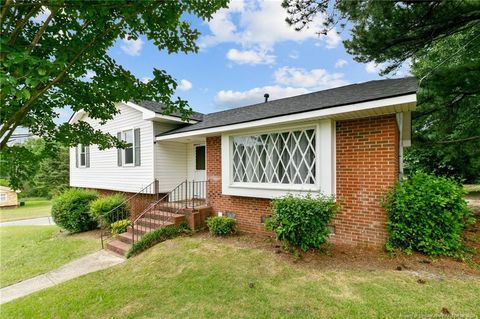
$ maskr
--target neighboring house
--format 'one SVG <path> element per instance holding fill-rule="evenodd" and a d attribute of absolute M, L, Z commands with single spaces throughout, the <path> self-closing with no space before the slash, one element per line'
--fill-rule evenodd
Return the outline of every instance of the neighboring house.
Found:
<path fill-rule="evenodd" d="M 206 181 L 207 201 L 213 212 L 235 216 L 239 231 L 266 233 L 263 222 L 269 214 L 270 199 L 290 193 L 297 194 L 318 193 L 335 194 L 342 210 L 334 220 L 332 241 L 337 242 L 378 246 L 383 244 L 386 236 L 386 215 L 380 206 L 380 200 L 387 188 L 392 186 L 402 173 L 403 148 L 410 145 L 411 111 L 415 109 L 417 84 L 414 77 L 366 82 L 204 115 L 195 113 L 187 124 L 176 115 L 164 116 L 160 105 L 152 102 L 118 104 L 120 113 L 102 126 L 82 112 L 75 113 L 70 122 L 87 121 L 94 127 L 117 136 L 130 143 L 130 147 L 123 150 L 112 149 L 101 151 L 95 146 L 71 148 L 71 186 L 134 193 L 154 180 L 158 180 L 157 192 L 168 193 L 184 180 Z"/>
<path fill-rule="evenodd" d="M 0 186 L 0 208 L 10 208 L 17 207 L 18 205 L 18 201 L 17 192 L 5 186 Z"/>

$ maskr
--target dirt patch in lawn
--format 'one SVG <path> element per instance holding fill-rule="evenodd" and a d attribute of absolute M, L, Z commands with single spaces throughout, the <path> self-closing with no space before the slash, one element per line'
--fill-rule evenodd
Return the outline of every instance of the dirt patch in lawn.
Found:
<path fill-rule="evenodd" d="M 418 277 L 420 285 L 425 280 L 442 280 L 446 278 L 453 278 L 463 280 L 480 280 L 480 233 L 480 207 L 476 207 L 475 211 L 477 220 L 476 224 L 470 226 L 465 234 L 465 240 L 468 246 L 477 250 L 471 257 L 477 265 L 445 257 L 430 257 L 417 253 L 407 255 L 402 253 L 392 256 L 386 252 L 379 249 L 373 249 L 340 245 L 327 244 L 321 251 L 310 251 L 296 256 L 284 249 L 283 244 L 273 238 L 248 234 L 243 234 L 222 238 L 216 238 L 220 241 L 251 248 L 261 249 L 275 253 L 287 261 L 304 267 L 338 271 L 339 270 L 352 271 L 350 270 L 367 271 L 389 270 L 409 273 Z M 194 236 L 212 237 L 207 232 L 194 234 Z"/>

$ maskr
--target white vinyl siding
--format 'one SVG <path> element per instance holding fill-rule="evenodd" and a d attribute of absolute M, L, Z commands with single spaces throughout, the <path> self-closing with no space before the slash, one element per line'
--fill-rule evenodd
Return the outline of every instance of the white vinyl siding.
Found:
<path fill-rule="evenodd" d="M 187 150 L 188 144 L 177 142 L 157 142 L 155 145 L 155 178 L 159 180 L 159 184 L 160 192 L 166 192 L 170 191 L 183 181 L 188 178 L 187 165 Z M 176 127 L 176 124 L 162 123 L 154 123 L 154 127 L 155 135 L 172 129 Z"/>
<path fill-rule="evenodd" d="M 87 122 L 95 129 L 99 129 L 114 136 L 119 132 L 131 129 L 140 129 L 140 151 L 142 160 L 139 166 L 118 166 L 117 159 L 117 149 L 113 148 L 100 151 L 96 145 L 90 145 L 89 149 L 90 167 L 86 169 L 77 168 L 75 164 L 75 148 L 71 148 L 70 155 L 70 185 L 76 187 L 82 187 L 115 190 L 129 192 L 136 192 L 154 180 L 153 159 L 154 141 L 153 122 L 142 119 L 142 112 L 122 104 L 118 105 L 120 113 L 103 125 L 101 125 L 98 121 L 85 116 L 82 120 Z"/>

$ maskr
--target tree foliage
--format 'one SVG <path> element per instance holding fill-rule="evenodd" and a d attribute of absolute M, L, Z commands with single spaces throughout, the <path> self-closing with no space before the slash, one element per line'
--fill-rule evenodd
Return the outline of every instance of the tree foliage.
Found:
<path fill-rule="evenodd" d="M 393 71 L 406 62 L 411 61 L 413 74 L 419 79 L 418 104 L 413 120 L 414 132 L 414 147 L 406 153 L 407 167 L 413 170 L 420 168 L 427 171 L 461 178 L 468 182 L 477 182 L 480 177 L 480 124 L 479 120 L 480 62 L 480 1 L 463 0 L 455 1 L 416 1 L 334 0 L 284 0 L 283 5 L 290 15 L 287 21 L 298 30 L 309 27 L 315 17 L 324 17 L 324 27 L 318 32 L 323 33 L 338 26 L 348 28 L 351 36 L 343 42 L 348 52 L 353 55 L 356 61 L 365 62 L 386 63 L 383 75 Z"/>
<path fill-rule="evenodd" d="M 9 166 L 14 169 L 15 165 L 27 166 L 34 163 L 32 152 L 21 146 L 8 146 L 8 140 L 18 126 L 26 127 L 33 134 L 43 138 L 48 143 L 56 142 L 66 146 L 98 144 L 101 149 L 124 145 L 114 137 L 103 133 L 84 122 L 54 124 L 61 108 L 69 107 L 74 111 L 85 110 L 91 117 L 103 123 L 116 115 L 115 104 L 121 101 L 153 100 L 164 104 L 166 114 L 177 110 L 186 118 L 191 111 L 186 101 L 179 98 L 172 100 L 177 85 L 174 79 L 163 70 L 153 69 L 153 80 L 145 84 L 106 53 L 118 39 L 137 39 L 143 35 L 159 49 L 172 53 L 196 52 L 198 48 L 195 42 L 200 33 L 187 22 L 188 17 L 195 16 L 201 19 L 210 19 L 213 13 L 226 5 L 227 0 L 177 1 L 149 0 L 93 0 L 89 1 L 67 0 L 0 0 L 0 106 L 0 148 L 3 160 L 16 161 Z M 91 79 L 86 78 L 88 74 L 93 75 Z"/>

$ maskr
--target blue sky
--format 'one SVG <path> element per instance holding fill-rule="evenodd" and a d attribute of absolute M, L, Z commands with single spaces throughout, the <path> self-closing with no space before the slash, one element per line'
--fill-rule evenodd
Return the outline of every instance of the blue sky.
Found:
<path fill-rule="evenodd" d="M 269 93 L 271 100 L 380 78 L 378 74 L 382 66 L 378 66 L 373 63 L 361 64 L 354 61 L 346 52 L 341 41 L 349 36 L 346 30 L 340 34 L 333 30 L 323 37 L 316 34 L 322 22 L 321 17 L 314 21 L 311 28 L 297 32 L 285 23 L 286 12 L 281 6 L 281 1 L 233 0 L 228 8 L 218 11 L 210 22 L 204 22 L 190 16 L 184 17 L 203 34 L 198 41 L 201 50 L 196 54 L 169 54 L 160 51 L 144 37 L 137 40 L 120 39 L 110 51 L 110 55 L 139 78 L 146 81 L 151 78 L 153 68 L 164 69 L 180 83 L 177 95 L 187 100 L 195 111 L 209 113 L 229 108 L 263 102 L 263 93 Z M 395 76 L 405 76 L 405 70 Z M 70 115 L 63 112 L 62 118 Z"/>

